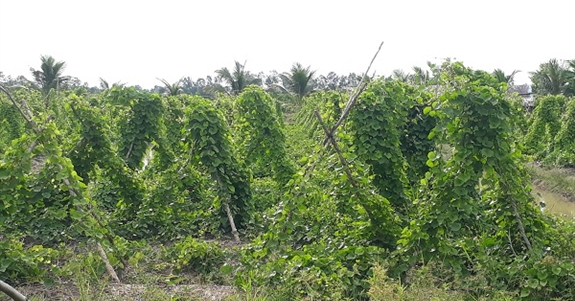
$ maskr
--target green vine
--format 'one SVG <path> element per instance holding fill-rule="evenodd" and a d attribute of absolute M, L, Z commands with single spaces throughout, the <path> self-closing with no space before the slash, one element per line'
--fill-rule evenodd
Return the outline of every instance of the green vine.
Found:
<path fill-rule="evenodd" d="M 525 151 L 526 154 L 535 155 L 537 159 L 542 159 L 554 150 L 554 140 L 561 127 L 560 118 L 566 99 L 563 95 L 550 95 L 541 98 L 537 101 L 537 105 L 532 116 L 533 120 L 524 139 Z"/>
<path fill-rule="evenodd" d="M 512 135 L 515 131 L 515 116 L 510 104 L 504 97 L 507 85 L 499 84 L 490 74 L 471 70 L 456 62 L 451 66 L 457 79 L 440 98 L 441 103 L 436 111 L 431 108 L 425 111 L 441 117 L 441 121 L 433 133 L 443 142 L 453 147 L 453 152 L 445 157 L 435 152 L 429 152 L 427 164 L 431 168 L 422 184 L 433 189 L 416 201 L 420 211 L 417 215 L 423 218 L 414 219 L 403 232 L 398 253 L 402 261 L 412 264 L 419 260 L 427 262 L 435 257 L 457 272 L 469 273 L 475 260 L 468 255 L 482 243 L 482 234 L 489 233 L 498 238 L 498 245 L 506 245 L 502 252 L 512 250 L 518 254 L 526 254 L 543 236 L 543 222 L 532 205 L 533 198 L 525 187 L 529 187 L 519 151 L 515 148 Z M 401 265 L 403 271 L 407 265 Z"/>
<path fill-rule="evenodd" d="M 558 132 L 554 140 L 554 151 L 546 159 L 546 161 L 550 161 L 555 165 L 565 167 L 575 167 L 575 99 L 572 97 L 566 106 L 566 112 L 561 119 L 562 123 L 561 129 Z"/>
<path fill-rule="evenodd" d="M 160 130 L 160 122 L 164 110 L 160 96 L 138 91 L 133 88 L 114 87 L 108 91 L 108 97 L 112 104 L 125 106 L 130 108 L 128 118 L 122 121 L 119 128 L 120 136 L 120 140 L 118 144 L 118 155 L 125 160 L 128 166 L 134 170 L 142 168 L 143 159 L 148 148 L 152 142 L 158 139 Z"/>
<path fill-rule="evenodd" d="M 437 123 L 436 117 L 429 114 L 424 114 L 430 102 L 430 94 L 415 90 L 413 87 L 406 87 L 405 101 L 409 101 L 410 106 L 407 118 L 400 141 L 401 149 L 407 163 L 407 175 L 409 180 L 410 186 L 415 187 L 425 175 L 429 168 L 426 163 L 427 161 L 427 154 L 436 148 L 435 140 L 430 135 Z"/>
<path fill-rule="evenodd" d="M 106 126 L 106 121 L 99 111 L 83 102 L 80 98 L 76 97 L 70 106 L 80 125 L 79 133 L 81 138 L 70 152 L 69 156 L 78 175 L 82 178 L 84 183 L 88 184 L 90 181 L 90 175 L 94 170 L 96 166 L 104 167 L 110 164 L 111 157 L 116 156 L 113 152 L 110 140 L 107 134 L 108 130 Z"/>
<path fill-rule="evenodd" d="M 9 146 L 12 141 L 20 137 L 24 133 L 25 127 L 24 129 L 25 123 L 19 114 L 18 110 L 11 104 L 7 102 L 0 98 L 0 133 L 2 133 L 2 136 L 0 136 L 0 153 L 5 152 L 5 146 Z"/>
<path fill-rule="evenodd" d="M 407 108 L 408 104 L 405 100 L 405 94 L 406 86 L 398 82 L 387 82 L 380 80 L 371 83 L 365 91 L 360 95 L 356 106 L 349 115 L 350 121 L 349 127 L 352 133 L 355 151 L 359 159 L 369 164 L 374 175 L 373 183 L 381 195 L 388 199 L 396 211 L 406 215 L 410 202 L 406 192 L 407 187 L 406 162 L 401 149 L 400 140 L 402 134 L 401 130 L 405 125 L 407 118 Z"/>
<path fill-rule="evenodd" d="M 235 124 L 240 153 L 247 165 L 251 167 L 255 174 L 261 174 L 267 176 L 271 170 L 274 179 L 282 186 L 286 184 L 294 173 L 294 169 L 287 159 L 286 154 L 285 137 L 282 131 L 282 127 L 280 122 L 277 118 L 278 114 L 273 106 L 273 99 L 259 87 L 253 86 L 248 86 L 239 96 L 236 103 L 237 117 L 235 120 Z"/>
<path fill-rule="evenodd" d="M 185 126 L 187 146 L 191 155 L 192 162 L 201 164 L 216 182 L 220 198 L 222 213 L 226 217 L 225 207 L 229 206 L 233 214 L 233 218 L 238 229 L 243 226 L 243 222 L 249 218 L 251 193 L 249 183 L 249 173 L 240 165 L 235 156 L 231 141 L 231 134 L 222 114 L 209 100 L 197 99 L 188 106 L 186 114 L 186 122 Z"/>

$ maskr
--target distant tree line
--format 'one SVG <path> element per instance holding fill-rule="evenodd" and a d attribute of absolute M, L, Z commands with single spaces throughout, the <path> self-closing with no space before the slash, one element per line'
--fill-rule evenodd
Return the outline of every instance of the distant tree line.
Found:
<path fill-rule="evenodd" d="M 246 62 L 242 63 L 236 61 L 232 69 L 226 67 L 215 70 L 215 76 L 208 76 L 195 79 L 187 76 L 173 83 L 158 77 L 159 84 L 149 89 L 145 89 L 138 85 L 133 86 L 136 90 L 140 90 L 167 95 L 176 95 L 180 94 L 199 95 L 206 98 L 214 99 L 218 93 L 237 95 L 250 85 L 262 86 L 270 93 L 288 98 L 300 103 L 304 97 L 315 91 L 347 91 L 357 86 L 361 79 L 360 75 L 353 73 L 346 75 L 339 75 L 334 72 L 330 72 L 326 75 L 319 75 L 309 66 L 305 67 L 299 63 L 294 63 L 289 71 L 281 73 L 274 70 L 266 74 L 262 72 L 255 74 L 246 69 Z M 7 86 L 18 86 L 36 89 L 46 96 L 52 91 L 78 89 L 82 89 L 87 93 L 97 93 L 115 86 L 125 86 L 125 83 L 118 82 L 111 84 L 101 77 L 99 86 L 92 86 L 76 77 L 63 75 L 66 65 L 65 61 L 58 61 L 51 56 L 41 56 L 41 64 L 38 70 L 31 68 L 31 80 L 21 75 L 14 78 L 0 71 L 0 84 Z M 547 62 L 540 64 L 539 69 L 530 73 L 533 93 L 537 95 L 560 95 L 571 96 L 575 95 L 575 60 L 565 60 L 551 59 Z M 437 67 L 428 61 L 427 68 L 415 66 L 410 73 L 402 70 L 394 70 L 388 78 L 416 85 L 432 86 L 438 80 L 435 76 Z M 515 75 L 521 71 L 515 70 L 508 74 L 500 69 L 496 69 L 492 73 L 499 81 L 513 85 Z"/>

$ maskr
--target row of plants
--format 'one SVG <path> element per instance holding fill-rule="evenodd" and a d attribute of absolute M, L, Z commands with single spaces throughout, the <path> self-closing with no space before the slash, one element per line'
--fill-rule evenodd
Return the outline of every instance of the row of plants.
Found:
<path fill-rule="evenodd" d="M 548 166 L 569 167 L 575 167 L 575 98 L 567 98 L 561 95 L 548 95 L 538 99 L 534 110 L 528 121 L 529 125 L 528 130 L 524 138 L 525 150 L 526 154 L 532 155 L 534 159 L 540 161 Z"/>
<path fill-rule="evenodd" d="M 164 245 L 166 255 L 162 259 L 174 273 L 191 271 L 207 275 L 218 269 L 240 289 L 269 288 L 288 300 L 330 299 L 377 300 L 421 284 L 421 279 L 412 277 L 424 268 L 432 279 L 443 279 L 447 289 L 478 299 L 495 293 L 526 300 L 574 297 L 575 223 L 542 214 L 530 194 L 530 177 L 525 168 L 526 154 L 553 156 L 555 165 L 570 159 L 573 102 L 556 95 L 540 99 L 530 121 L 508 95 L 507 85 L 488 73 L 468 68 L 458 62 L 448 62 L 434 69 L 437 85 L 434 89 L 383 78 L 370 81 L 351 109 L 348 93 L 332 91 L 314 93 L 304 99 L 296 114 L 285 121 L 281 104 L 258 86 L 248 86 L 238 96 L 220 95 L 215 101 L 187 95 L 163 96 L 117 85 L 98 94 L 77 94 L 72 91 L 46 95 L 22 89 L 4 90 L 0 100 L 1 129 L 10 129 L 0 142 L 0 200 L 0 233 L 9 233 L 0 237 L 0 278 L 15 283 L 49 279 L 57 267 L 58 245 L 97 244 L 108 252 L 109 263 L 120 272 L 137 264 L 135 249 L 156 243 Z M 245 242 L 235 256 L 200 240 L 230 238 Z M 523 123 L 531 124 L 525 138 L 521 135 Z M 557 110 L 557 118 L 547 118 L 550 108 Z M 563 99 L 566 110 L 555 108 Z M 107 272 L 102 262 L 97 275 Z M 400 281 L 396 287 L 388 281 Z"/>
<path fill-rule="evenodd" d="M 278 205 L 266 213 L 272 217 L 270 227 L 247 248 L 237 278 L 239 287 L 254 283 L 281 290 L 286 299 L 304 299 L 310 295 L 357 300 L 374 298 L 373 267 L 378 263 L 384 266 L 386 276 L 402 283 L 391 290 L 397 295 L 399 289 L 420 285 L 408 276 L 422 267 L 428 267 L 428 276 L 444 280 L 443 285 L 467 298 L 488 298 L 498 293 L 503 298 L 532 299 L 573 298 L 573 222 L 543 215 L 533 201 L 519 133 L 523 115 L 507 92 L 507 86 L 487 73 L 470 69 L 457 62 L 441 67 L 442 91 L 436 96 L 404 84 L 381 80 L 373 81 L 360 96 L 347 124 L 335 134 L 340 147 L 324 150 L 323 145 L 326 135 L 321 123 L 333 126 L 344 106 L 341 95 L 326 93 L 312 96 L 297 116 L 299 124 L 293 127 L 298 138 L 310 137 L 317 142 L 306 150 L 310 157 L 301 160 L 302 171 L 293 179 Z"/>

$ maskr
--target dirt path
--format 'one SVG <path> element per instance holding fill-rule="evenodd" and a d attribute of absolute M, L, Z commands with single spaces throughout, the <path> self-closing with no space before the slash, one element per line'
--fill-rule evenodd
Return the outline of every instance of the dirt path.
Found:
<path fill-rule="evenodd" d="M 28 285 L 17 287 L 18 290 L 32 301 L 37 301 L 60 300 L 64 301 L 83 300 L 101 301 L 108 300 L 112 301 L 127 300 L 141 301 L 148 300 L 176 300 L 197 301 L 195 300 L 216 301 L 223 300 L 237 292 L 232 286 L 208 285 L 197 285 L 199 284 L 166 286 L 154 285 L 132 284 L 110 284 L 103 287 L 94 287 L 79 289 L 73 285 L 68 286 L 63 284 L 49 287 L 42 285 Z M 0 295 L 0 300 L 4 300 L 5 295 Z"/>

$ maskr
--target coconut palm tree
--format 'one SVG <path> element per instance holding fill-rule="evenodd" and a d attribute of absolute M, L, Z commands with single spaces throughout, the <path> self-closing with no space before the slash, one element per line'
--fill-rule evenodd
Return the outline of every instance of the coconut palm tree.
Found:
<path fill-rule="evenodd" d="M 571 60 L 567 60 L 567 77 L 568 83 L 564 94 L 567 96 L 575 96 L 575 59 Z"/>
<path fill-rule="evenodd" d="M 295 96 L 296 100 L 299 102 L 306 96 L 313 91 L 314 87 L 313 77 L 314 77 L 316 71 L 311 71 L 310 66 L 304 68 L 300 63 L 294 63 L 291 68 L 290 72 L 285 72 L 278 75 L 282 82 L 282 85 L 275 84 L 281 89 L 289 94 Z"/>
<path fill-rule="evenodd" d="M 404 72 L 404 71 L 400 69 L 396 69 L 392 71 L 391 79 L 397 80 L 403 82 L 409 82 L 410 78 L 410 75 Z"/>
<path fill-rule="evenodd" d="M 543 95 L 546 94 L 550 94 L 554 95 L 561 94 L 568 88 L 569 78 L 569 74 L 565 64 L 556 59 L 552 59 L 547 62 L 540 65 L 538 70 L 530 73 L 530 78 L 533 84 L 533 89 L 534 93 Z"/>
<path fill-rule="evenodd" d="M 417 66 L 415 66 L 412 68 L 414 72 L 414 74 L 410 76 L 412 77 L 411 81 L 415 84 L 424 85 L 429 83 L 431 79 L 431 76 L 429 71 Z"/>
<path fill-rule="evenodd" d="M 253 75 L 249 71 L 245 71 L 245 67 L 246 63 L 242 64 L 235 60 L 235 65 L 233 71 L 231 71 L 226 67 L 219 69 L 215 71 L 218 79 L 224 82 L 228 85 L 227 89 L 220 84 L 214 85 L 214 88 L 219 91 L 223 91 L 229 94 L 238 94 L 249 85 L 261 85 L 261 79 Z"/>
<path fill-rule="evenodd" d="M 504 71 L 500 69 L 495 69 L 492 73 L 493 76 L 501 83 L 506 83 L 511 86 L 512 85 L 514 84 L 514 78 L 516 74 L 520 72 L 519 70 L 513 70 L 510 75 L 506 75 Z"/>
<path fill-rule="evenodd" d="M 102 90 L 106 90 L 115 87 L 121 87 L 125 86 L 125 83 L 118 82 L 114 83 L 110 86 L 108 82 L 102 78 L 101 77 L 99 78 L 100 82 L 100 87 Z"/>
<path fill-rule="evenodd" d="M 172 84 L 170 84 L 167 80 L 158 78 L 159 82 L 160 80 L 164 85 L 165 89 L 164 94 L 168 96 L 175 96 L 180 94 L 183 93 L 182 85 L 182 81 L 181 79 L 178 81 Z"/>
<path fill-rule="evenodd" d="M 33 83 L 35 87 L 42 91 L 43 95 L 48 95 L 52 89 L 58 89 L 61 85 L 70 80 L 70 76 L 63 76 L 62 74 L 67 64 L 63 61 L 56 62 L 56 60 L 51 56 L 41 56 L 41 70 L 30 69 L 34 78 L 35 83 Z"/>
<path fill-rule="evenodd" d="M 327 76 L 323 75 L 320 75 L 315 81 L 316 86 L 319 90 L 326 91 L 333 90 L 337 90 L 341 87 L 339 87 L 340 77 L 336 73 L 332 71 L 327 74 Z"/>
<path fill-rule="evenodd" d="M 198 88 L 196 84 L 192 79 L 192 78 L 188 76 L 189 77 L 183 77 L 181 80 L 181 84 L 182 92 L 186 94 L 195 95 L 198 89 Z"/>

